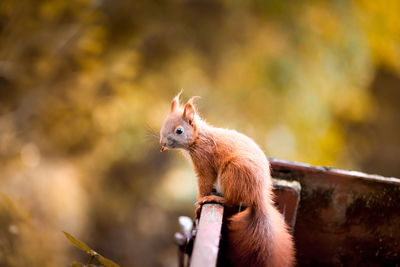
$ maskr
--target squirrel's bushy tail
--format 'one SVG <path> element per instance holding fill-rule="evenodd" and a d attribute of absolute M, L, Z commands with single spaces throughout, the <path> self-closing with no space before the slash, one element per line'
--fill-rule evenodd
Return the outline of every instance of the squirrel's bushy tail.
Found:
<path fill-rule="evenodd" d="M 234 266 L 244 266 L 248 267 L 257 266 L 266 266 L 270 267 L 281 266 L 294 266 L 294 247 L 292 237 L 289 233 L 286 225 L 282 216 L 271 203 L 271 206 L 261 207 L 249 207 L 244 211 L 231 217 L 229 227 L 229 245 L 230 257 Z"/>

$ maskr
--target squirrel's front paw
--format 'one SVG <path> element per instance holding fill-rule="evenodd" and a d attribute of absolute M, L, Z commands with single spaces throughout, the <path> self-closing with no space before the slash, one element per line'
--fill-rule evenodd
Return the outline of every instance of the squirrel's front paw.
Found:
<path fill-rule="evenodd" d="M 223 197 L 214 195 L 207 195 L 209 196 L 205 196 L 199 199 L 197 202 L 198 205 L 202 205 L 206 203 L 214 203 L 221 204 L 223 205 L 225 201 Z"/>
<path fill-rule="evenodd" d="M 225 200 L 223 197 L 212 195 L 208 196 L 205 196 L 196 201 L 196 208 L 195 213 L 196 219 L 198 219 L 200 218 L 201 208 L 204 204 L 209 203 L 215 203 L 219 204 L 224 205 L 225 201 Z"/>
<path fill-rule="evenodd" d="M 200 218 L 200 216 L 202 205 L 206 204 L 207 203 L 211 203 L 224 204 L 225 200 L 223 197 L 214 195 L 208 195 L 210 196 L 205 196 L 201 198 L 196 202 L 196 206 L 195 213 L 196 219 Z"/>

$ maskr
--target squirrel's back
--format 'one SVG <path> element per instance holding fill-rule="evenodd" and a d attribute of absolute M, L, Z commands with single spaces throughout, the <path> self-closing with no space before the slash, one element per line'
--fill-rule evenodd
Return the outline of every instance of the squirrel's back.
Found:
<path fill-rule="evenodd" d="M 208 132 L 211 139 L 215 146 L 215 154 L 219 157 L 221 161 L 234 157 L 246 159 L 253 159 L 252 162 L 254 165 L 258 165 L 265 170 L 265 178 L 269 181 L 269 162 L 261 148 L 256 144 L 254 140 L 247 136 L 234 130 L 214 127 L 207 125 L 203 126 L 208 128 Z"/>

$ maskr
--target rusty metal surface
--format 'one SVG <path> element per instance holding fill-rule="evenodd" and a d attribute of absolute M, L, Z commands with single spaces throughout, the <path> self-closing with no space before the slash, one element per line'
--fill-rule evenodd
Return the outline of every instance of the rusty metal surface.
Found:
<path fill-rule="evenodd" d="M 221 230 L 223 218 L 223 213 L 224 209 L 222 205 L 218 204 L 213 204 L 203 204 L 199 224 L 197 228 L 197 232 L 192 254 L 190 265 L 192 267 L 209 267 L 216 266 L 217 262 L 217 258 L 219 250 L 219 246 L 221 234 Z"/>
<path fill-rule="evenodd" d="M 280 179 L 273 179 L 273 183 L 275 196 L 275 200 L 279 210 L 283 215 L 288 226 L 292 229 L 294 228 L 296 220 L 297 211 L 300 199 L 301 187 L 299 182 L 295 181 L 288 181 Z"/>
<path fill-rule="evenodd" d="M 300 164 L 270 159 L 273 177 L 301 183 L 301 198 L 294 233 L 297 253 L 296 257 L 299 266 L 400 266 L 400 179 L 339 170 L 323 167 L 314 167 L 304 164 Z"/>

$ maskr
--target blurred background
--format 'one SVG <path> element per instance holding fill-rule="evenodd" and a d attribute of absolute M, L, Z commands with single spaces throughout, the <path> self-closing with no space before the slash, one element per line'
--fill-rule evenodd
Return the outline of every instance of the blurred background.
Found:
<path fill-rule="evenodd" d="M 192 216 L 196 197 L 196 182 L 191 166 L 178 152 L 170 151 L 161 154 L 157 136 L 164 117 L 168 114 L 172 97 L 183 88 L 184 101 L 195 94 L 203 97 L 197 101 L 200 113 L 213 125 L 238 130 L 254 138 L 269 156 L 281 159 L 362 171 L 400 177 L 400 2 L 396 0 L 382 2 L 364 0 L 344 1 L 280 1 L 166 0 L 148 1 L 99 0 L 1 0 L 0 5 L 0 207 L 0 266 L 67 266 L 73 261 L 88 263 L 89 257 L 71 245 L 60 231 L 66 231 L 85 242 L 98 252 L 123 266 L 175 266 L 177 260 L 173 237 L 179 215 Z"/>

